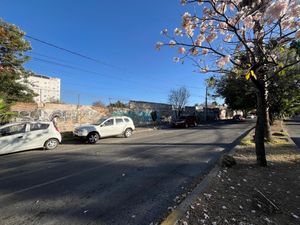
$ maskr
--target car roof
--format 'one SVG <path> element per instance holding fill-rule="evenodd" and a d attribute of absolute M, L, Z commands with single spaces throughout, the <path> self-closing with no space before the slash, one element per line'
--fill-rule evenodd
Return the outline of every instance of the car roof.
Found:
<path fill-rule="evenodd" d="M 0 126 L 0 128 L 4 128 L 9 126 L 18 125 L 26 123 L 32 123 L 30 124 L 37 123 L 43 123 L 50 124 L 53 122 L 49 121 L 22 121 L 20 122 L 16 122 L 8 123 L 4 125 Z"/>

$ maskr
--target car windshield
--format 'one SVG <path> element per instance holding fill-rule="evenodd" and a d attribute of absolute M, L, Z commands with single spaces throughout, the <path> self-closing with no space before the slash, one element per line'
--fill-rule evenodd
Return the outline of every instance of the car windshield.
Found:
<path fill-rule="evenodd" d="M 94 125 L 99 125 L 103 123 L 104 121 L 108 119 L 109 118 L 102 118 L 98 120 Z"/>

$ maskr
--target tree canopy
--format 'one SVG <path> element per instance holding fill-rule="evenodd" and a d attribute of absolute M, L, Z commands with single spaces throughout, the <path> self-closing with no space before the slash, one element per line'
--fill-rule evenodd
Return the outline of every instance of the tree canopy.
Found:
<path fill-rule="evenodd" d="M 27 78 L 31 72 L 24 69 L 23 64 L 31 59 L 25 53 L 31 49 L 30 43 L 24 39 L 25 33 L 16 26 L 0 20 L 0 84 L 0 96 L 5 102 L 10 103 L 18 101 L 32 101 L 34 95 L 33 91 L 19 81 L 23 79 L 25 83 Z"/>
<path fill-rule="evenodd" d="M 297 55 L 297 51 L 292 51 L 287 55 L 283 49 L 294 41 L 300 39 L 300 5 L 298 0 L 181 0 L 182 5 L 193 4 L 194 7 L 189 7 L 192 11 L 183 14 L 182 19 L 181 28 L 175 28 L 173 33 L 165 29 L 160 33 L 170 40 L 164 43 L 158 41 L 156 45 L 157 50 L 166 45 L 172 47 L 178 46 L 178 52 L 179 56 L 174 59 L 178 62 L 187 59 L 191 59 L 198 68 L 199 72 L 229 73 L 233 73 L 239 76 L 241 72 L 245 75 L 246 79 L 250 79 L 254 85 L 257 91 L 257 112 L 258 116 L 255 134 L 256 153 L 257 157 L 257 163 L 262 166 L 267 166 L 265 154 L 264 138 L 271 139 L 271 133 L 269 127 L 269 108 L 267 103 L 268 99 L 268 86 L 269 80 L 276 76 L 281 75 L 286 69 L 299 63 L 300 59 Z"/>
<path fill-rule="evenodd" d="M 126 104 L 118 100 L 118 101 L 114 103 L 110 103 L 108 106 L 108 107 L 117 108 L 125 108 L 128 106 Z"/>

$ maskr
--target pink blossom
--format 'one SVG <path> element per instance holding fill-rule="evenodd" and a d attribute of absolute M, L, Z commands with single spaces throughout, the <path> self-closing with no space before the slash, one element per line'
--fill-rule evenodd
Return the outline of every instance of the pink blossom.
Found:
<path fill-rule="evenodd" d="M 293 21 L 290 19 L 286 19 L 281 21 L 281 26 L 283 30 L 289 29 L 292 24 Z"/>
<path fill-rule="evenodd" d="M 222 67 L 226 66 L 224 65 L 230 62 L 230 56 L 228 55 L 223 57 L 222 57 L 216 62 L 218 67 L 222 68 Z"/>
<path fill-rule="evenodd" d="M 227 23 L 223 22 L 221 22 L 220 21 L 219 26 L 220 29 L 225 29 L 223 30 L 227 29 L 228 26 Z"/>
<path fill-rule="evenodd" d="M 208 49 L 202 49 L 202 53 L 203 55 L 207 55 L 209 51 Z"/>
<path fill-rule="evenodd" d="M 186 50 L 184 47 L 179 47 L 178 52 L 181 54 L 185 54 Z"/>
<path fill-rule="evenodd" d="M 207 42 L 211 43 L 212 42 L 217 38 L 217 33 L 213 32 L 215 33 L 212 33 L 208 36 L 206 38 Z"/>
<path fill-rule="evenodd" d="M 156 45 L 156 49 L 159 50 L 160 50 L 160 49 L 163 45 L 163 43 L 161 42 L 157 42 Z"/>
<path fill-rule="evenodd" d="M 226 64 L 223 58 L 220 59 L 216 62 L 218 67 L 222 68 L 222 66 L 223 68 L 225 64 Z"/>
<path fill-rule="evenodd" d="M 289 1 L 290 0 L 278 0 L 273 2 L 272 2 L 270 6 L 268 7 L 267 8 L 266 13 L 265 13 L 268 19 L 269 23 L 273 22 L 273 21 L 278 19 L 283 16 L 286 12 L 288 7 Z"/>
<path fill-rule="evenodd" d="M 220 22 L 220 24 L 218 25 L 220 33 L 223 34 L 225 34 L 225 30 L 227 29 L 227 24 L 224 22 Z"/>
<path fill-rule="evenodd" d="M 175 28 L 174 30 L 174 34 L 178 36 L 182 35 L 182 30 L 178 29 L 180 28 Z"/>
<path fill-rule="evenodd" d="M 226 42 L 230 42 L 232 40 L 233 36 L 233 34 L 227 34 L 225 37 L 224 41 Z"/>
<path fill-rule="evenodd" d="M 176 41 L 172 40 L 170 40 L 169 43 L 170 46 L 173 47 L 176 45 Z"/>
<path fill-rule="evenodd" d="M 227 5 L 223 2 L 223 3 L 218 5 L 216 9 L 217 9 L 217 11 L 223 14 L 225 13 L 227 9 Z"/>
<path fill-rule="evenodd" d="M 225 63 L 229 63 L 230 61 L 231 56 L 230 55 L 226 55 L 224 58 Z"/>
<path fill-rule="evenodd" d="M 198 53 L 199 53 L 197 48 L 192 48 L 191 50 L 190 48 L 190 53 L 194 56 L 198 55 Z"/>
<path fill-rule="evenodd" d="M 248 29 L 252 29 L 254 27 L 255 23 L 254 24 L 253 19 L 251 15 L 249 15 L 243 20 L 244 26 Z"/>
<path fill-rule="evenodd" d="M 264 34 L 264 32 L 262 29 L 261 31 L 255 32 L 254 36 L 256 39 L 260 39 L 263 38 Z"/>
<path fill-rule="evenodd" d="M 262 15 L 262 14 L 263 13 L 259 12 L 257 13 L 253 16 L 253 18 L 254 20 L 259 21 L 261 19 Z"/>
<path fill-rule="evenodd" d="M 235 9 L 235 5 L 233 3 L 229 3 L 229 7 L 231 11 L 234 11 Z"/>
<path fill-rule="evenodd" d="M 189 28 L 189 26 L 191 22 L 191 14 L 190 14 L 187 12 L 186 11 L 182 17 L 182 21 L 183 19 L 182 23 L 182 27 L 186 29 L 188 26 Z"/>
<path fill-rule="evenodd" d="M 300 6 L 299 2 L 298 2 L 294 0 L 292 0 L 290 6 L 289 6 L 287 14 L 289 18 L 293 17 L 294 19 L 294 17 L 299 18 L 300 16 Z"/>
<path fill-rule="evenodd" d="M 204 23 L 202 23 L 200 27 L 200 31 L 203 33 L 206 31 L 207 27 L 208 26 Z"/>
<path fill-rule="evenodd" d="M 195 43 L 196 45 L 201 46 L 203 41 L 205 40 L 205 36 L 201 34 L 199 35 L 198 36 Z"/>
<path fill-rule="evenodd" d="M 209 15 L 210 14 L 210 10 L 206 7 L 204 7 L 203 10 L 203 14 L 205 14 Z"/>
<path fill-rule="evenodd" d="M 239 5 L 239 3 L 243 0 L 232 0 L 232 1 L 235 5 Z"/>
<path fill-rule="evenodd" d="M 238 20 L 234 17 L 228 19 L 228 24 L 232 25 L 230 26 L 235 26 L 235 25 L 237 21 Z"/>
<path fill-rule="evenodd" d="M 193 30 L 192 26 L 190 26 L 186 28 L 186 34 L 191 37 L 194 35 L 194 28 Z"/>

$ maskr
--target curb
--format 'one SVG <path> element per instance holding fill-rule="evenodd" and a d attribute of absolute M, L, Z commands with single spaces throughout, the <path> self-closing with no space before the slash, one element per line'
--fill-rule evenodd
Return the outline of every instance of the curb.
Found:
<path fill-rule="evenodd" d="M 295 148 L 297 151 L 300 151 L 300 149 L 292 139 L 290 136 L 290 134 L 289 134 L 287 129 L 286 128 L 284 124 L 284 122 L 285 121 L 281 120 L 281 126 L 284 132 L 287 133 L 287 137 L 289 141 L 289 142 L 292 146 L 293 144 Z"/>
<path fill-rule="evenodd" d="M 187 210 L 188 210 L 190 205 L 195 202 L 195 201 L 199 194 L 201 194 L 206 187 L 207 187 L 211 180 L 217 176 L 218 172 L 221 168 L 221 166 L 217 163 L 218 164 L 211 169 L 211 170 L 205 177 L 183 201 L 178 205 L 176 209 L 169 214 L 160 224 L 161 225 L 173 225 L 177 224 L 178 220 L 182 218 Z M 224 150 L 222 155 L 225 153 L 230 154 L 242 139 L 250 133 L 255 127 L 255 126 L 248 129 L 239 136 L 232 144 L 229 148 Z"/>

